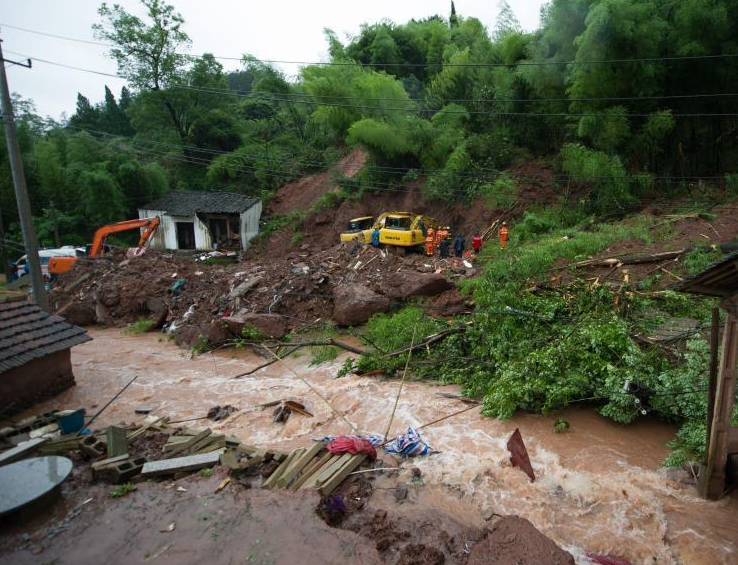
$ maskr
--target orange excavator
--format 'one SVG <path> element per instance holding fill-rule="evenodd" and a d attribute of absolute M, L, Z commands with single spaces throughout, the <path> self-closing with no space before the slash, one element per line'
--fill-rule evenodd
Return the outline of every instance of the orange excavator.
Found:
<path fill-rule="evenodd" d="M 103 226 L 97 229 L 94 235 L 92 244 L 88 249 L 86 256 L 92 258 L 103 255 L 105 251 L 105 243 L 108 235 L 124 231 L 135 229 L 145 228 L 141 234 L 137 248 L 133 248 L 135 252 L 140 252 L 155 234 L 160 224 L 160 218 L 158 217 L 124 221 Z M 78 257 L 52 257 L 49 261 L 48 271 L 50 275 L 58 275 L 69 271 L 77 261 Z"/>

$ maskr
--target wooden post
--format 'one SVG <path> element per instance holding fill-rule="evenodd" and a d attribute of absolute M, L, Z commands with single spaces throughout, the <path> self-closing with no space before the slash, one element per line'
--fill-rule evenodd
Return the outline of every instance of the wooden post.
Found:
<path fill-rule="evenodd" d="M 703 474 L 700 478 L 700 491 L 703 496 L 710 499 L 719 499 L 725 491 L 725 481 L 728 450 L 731 428 L 731 416 L 733 408 L 738 368 L 738 295 L 733 295 L 720 304 L 727 312 L 723 340 L 721 360 L 717 383 L 712 422 L 710 440 L 708 444 L 706 466 Z"/>
<path fill-rule="evenodd" d="M 720 311 L 716 306 L 712 311 L 710 342 L 710 357 L 709 378 L 707 394 L 707 422 L 706 445 L 709 445 L 714 414 L 714 408 L 718 373 L 719 353 L 719 331 Z"/>

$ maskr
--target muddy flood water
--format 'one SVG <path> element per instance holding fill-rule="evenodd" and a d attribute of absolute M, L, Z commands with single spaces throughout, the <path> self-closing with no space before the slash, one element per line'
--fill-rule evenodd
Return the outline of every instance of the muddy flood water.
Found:
<path fill-rule="evenodd" d="M 716 502 L 701 501 L 685 472 L 668 472 L 660 466 L 676 428 L 647 418 L 625 427 L 615 424 L 588 410 L 570 410 L 552 417 L 522 414 L 504 422 L 483 417 L 477 408 L 422 430 L 423 437 L 441 453 L 414 459 L 427 483 L 435 486 L 437 504 L 464 508 L 478 515 L 517 513 L 574 555 L 578 564 L 588 564 L 587 552 L 618 554 L 638 564 L 728 565 L 738 563 L 738 497 L 735 493 Z M 305 445 L 312 437 L 351 433 L 348 421 L 360 432 L 384 433 L 394 403 L 399 381 L 354 376 L 334 378 L 344 357 L 318 367 L 310 367 L 308 353 L 290 357 L 285 364 L 311 384 L 312 389 L 285 366 L 277 363 L 241 379 L 231 378 L 265 361 L 248 350 L 226 350 L 193 358 L 158 334 L 128 335 L 118 330 L 91 330 L 93 341 L 74 348 L 72 356 L 78 385 L 32 411 L 84 407 L 91 415 L 136 374 L 140 377 L 96 422 L 95 426 L 142 420 L 133 410 L 142 404 L 155 406 L 155 414 L 179 420 L 204 416 L 212 406 L 230 404 L 240 410 L 222 422 L 201 421 L 190 424 L 237 436 L 246 444 L 285 449 Z M 404 386 L 392 427 L 393 435 L 466 407 L 459 401 L 438 396 L 437 392 L 458 392 L 457 387 L 408 382 Z M 506 440 L 518 426 L 528 447 L 537 479 L 534 483 L 508 463 Z M 271 410 L 256 405 L 285 398 L 300 399 L 314 415 L 313 419 L 294 413 L 286 424 L 272 423 Z M 569 433 L 556 434 L 552 425 L 556 417 L 564 417 L 572 424 Z"/>

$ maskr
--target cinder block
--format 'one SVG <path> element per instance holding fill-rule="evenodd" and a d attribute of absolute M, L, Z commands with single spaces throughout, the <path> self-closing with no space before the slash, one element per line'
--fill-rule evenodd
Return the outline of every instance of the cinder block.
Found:
<path fill-rule="evenodd" d="M 95 436 L 90 435 L 82 438 L 79 443 L 81 451 L 92 458 L 97 458 L 103 456 L 107 456 L 107 444 L 96 438 Z"/>

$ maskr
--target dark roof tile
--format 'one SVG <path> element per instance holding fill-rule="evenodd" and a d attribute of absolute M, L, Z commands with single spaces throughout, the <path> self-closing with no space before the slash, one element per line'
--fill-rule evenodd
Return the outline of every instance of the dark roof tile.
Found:
<path fill-rule="evenodd" d="M 140 207 L 141 210 L 162 211 L 172 215 L 191 216 L 197 213 L 229 213 L 238 214 L 247 210 L 259 202 L 259 198 L 253 198 L 239 193 L 219 191 L 170 191 L 159 199 Z"/>
<path fill-rule="evenodd" d="M 25 364 L 35 359 L 70 348 L 75 345 L 92 340 L 85 330 L 69 323 L 59 316 L 51 315 L 41 310 L 38 306 L 19 301 L 17 302 L 0 302 L 0 373 Z"/>

